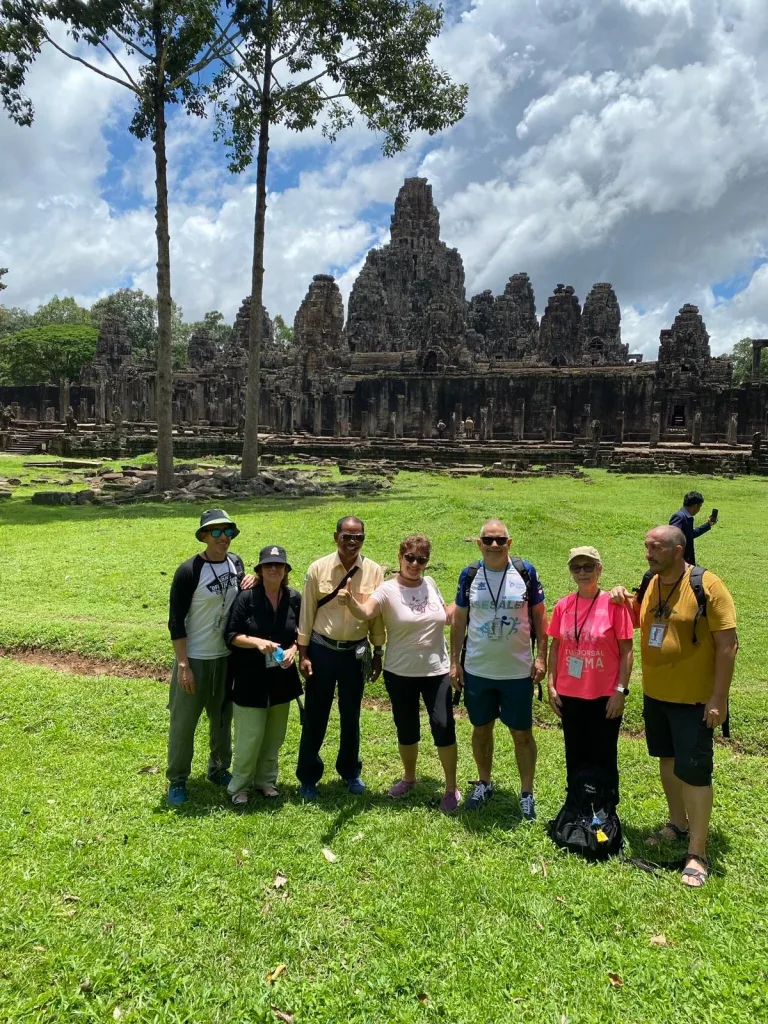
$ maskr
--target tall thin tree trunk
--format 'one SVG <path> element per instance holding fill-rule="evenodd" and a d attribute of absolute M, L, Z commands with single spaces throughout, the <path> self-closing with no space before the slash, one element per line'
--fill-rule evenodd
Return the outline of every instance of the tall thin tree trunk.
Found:
<path fill-rule="evenodd" d="M 243 481 L 258 476 L 259 466 L 258 429 L 260 404 L 260 380 L 262 333 L 262 321 L 267 170 L 269 145 L 272 60 L 271 34 L 273 9 L 273 0 L 267 0 L 267 40 L 265 46 L 263 86 L 261 100 L 258 149 L 257 156 L 257 197 L 255 214 L 249 335 L 248 381 L 246 396 L 246 409 L 241 474 Z"/>
<path fill-rule="evenodd" d="M 156 229 L 158 260 L 157 265 L 157 297 L 158 331 L 156 393 L 157 444 L 157 468 L 156 490 L 161 491 L 171 489 L 174 483 L 172 423 L 172 310 L 166 140 L 165 103 L 164 90 L 165 71 L 160 65 L 164 43 L 159 4 L 155 1 L 155 53 L 158 64 L 155 91 L 154 127 L 155 131 L 154 145 L 156 176 Z"/>

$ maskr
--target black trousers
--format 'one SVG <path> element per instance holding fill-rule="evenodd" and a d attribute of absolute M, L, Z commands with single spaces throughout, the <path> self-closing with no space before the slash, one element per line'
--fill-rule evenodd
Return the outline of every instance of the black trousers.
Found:
<path fill-rule="evenodd" d="M 420 695 L 428 713 L 431 733 L 436 747 L 453 746 L 456 742 L 456 736 L 452 700 L 452 688 L 449 675 L 422 677 L 404 677 L 384 670 L 384 681 L 390 700 L 399 744 L 405 746 L 416 744 L 420 741 Z"/>
<path fill-rule="evenodd" d="M 622 718 L 607 719 L 605 716 L 608 698 L 586 699 L 561 695 L 562 717 L 568 792 L 572 793 L 578 775 L 588 774 L 613 790 L 617 804 L 619 799 L 618 740 Z"/>
<path fill-rule="evenodd" d="M 306 682 L 304 715 L 296 774 L 302 784 L 315 785 L 323 775 L 324 765 L 320 752 L 326 733 L 331 709 L 337 685 L 340 723 L 340 744 L 335 768 L 342 780 L 359 777 L 363 765 L 359 757 L 360 735 L 360 712 L 364 686 L 362 661 L 356 658 L 354 648 L 346 651 L 335 651 L 311 641 L 307 652 L 312 665 L 312 674 Z"/>

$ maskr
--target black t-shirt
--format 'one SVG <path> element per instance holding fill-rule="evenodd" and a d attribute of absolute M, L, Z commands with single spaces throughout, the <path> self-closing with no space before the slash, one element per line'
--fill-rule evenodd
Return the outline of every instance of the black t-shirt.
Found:
<path fill-rule="evenodd" d="M 279 666 L 267 668 L 265 656 L 255 648 L 240 648 L 233 645 L 233 638 L 240 634 L 272 640 L 286 650 L 297 641 L 301 594 L 290 588 L 283 589 L 276 611 L 266 596 L 263 586 L 257 584 L 252 589 L 240 592 L 230 611 L 224 634 L 227 644 L 231 651 L 230 664 L 230 697 L 238 706 L 262 708 L 287 702 L 302 694 L 302 687 L 295 663 L 287 670 Z"/>

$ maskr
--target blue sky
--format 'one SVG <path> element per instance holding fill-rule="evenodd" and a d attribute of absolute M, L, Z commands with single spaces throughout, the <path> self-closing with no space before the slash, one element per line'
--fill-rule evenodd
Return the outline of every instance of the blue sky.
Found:
<path fill-rule="evenodd" d="M 624 339 L 653 359 L 660 334 L 686 301 L 700 305 L 716 352 L 725 351 L 743 335 L 766 337 L 768 314 L 768 61 L 768 5 L 762 0 L 469 0 L 450 4 L 444 32 L 433 49 L 436 60 L 471 88 L 465 120 L 435 139 L 415 138 L 406 152 L 389 161 L 382 157 L 376 140 L 356 128 L 328 146 L 317 131 L 298 136 L 277 128 L 272 141 L 265 288 L 266 306 L 291 321 L 314 273 L 333 272 L 346 298 L 369 246 L 386 241 L 392 204 L 405 176 L 428 176 L 441 214 L 442 238 L 463 254 L 468 297 L 488 287 L 498 293 L 512 274 L 525 269 L 532 277 L 540 315 L 556 282 L 572 283 L 582 301 L 594 281 L 611 280 L 622 305 Z M 4 303 L 32 308 L 58 292 L 89 302 L 123 284 L 154 290 L 154 176 L 151 145 L 135 141 L 126 131 L 131 115 L 130 96 L 46 49 L 28 81 L 38 114 L 32 130 L 0 121 L 0 265 L 10 267 Z M 191 320 L 216 307 L 232 320 L 249 286 L 253 206 L 253 173 L 229 176 L 223 151 L 211 138 L 211 124 L 174 113 L 169 120 L 173 294 Z"/>

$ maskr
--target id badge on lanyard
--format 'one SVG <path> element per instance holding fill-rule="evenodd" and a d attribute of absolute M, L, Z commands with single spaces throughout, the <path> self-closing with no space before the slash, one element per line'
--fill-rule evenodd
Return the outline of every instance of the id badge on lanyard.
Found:
<path fill-rule="evenodd" d="M 579 657 L 569 656 L 567 660 L 568 664 L 568 674 L 571 678 L 580 679 L 582 678 L 584 666 L 584 659 Z"/>
<path fill-rule="evenodd" d="M 667 622 L 662 623 L 655 623 L 651 625 L 648 642 L 648 646 L 654 648 L 659 649 L 662 647 L 667 628 Z"/>

